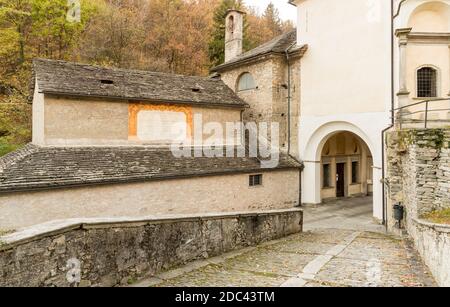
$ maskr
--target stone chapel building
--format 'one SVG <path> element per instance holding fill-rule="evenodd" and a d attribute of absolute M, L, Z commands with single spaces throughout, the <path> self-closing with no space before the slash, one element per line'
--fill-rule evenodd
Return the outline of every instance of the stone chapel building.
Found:
<path fill-rule="evenodd" d="M 305 164 L 302 176 L 302 204 L 318 204 L 327 199 L 365 195 L 373 195 L 373 217 L 383 222 L 387 219 L 384 181 L 385 177 L 384 133 L 394 126 L 394 117 L 401 116 L 403 123 L 413 125 L 417 121 L 423 120 L 424 112 L 419 112 L 423 105 L 415 105 L 400 111 L 396 109 L 425 100 L 447 99 L 450 91 L 450 0 L 324 0 L 289 0 L 298 10 L 297 29 L 246 53 L 242 52 L 242 27 L 243 13 L 232 9 L 226 17 L 226 62 L 214 68 L 213 72 L 220 74 L 223 81 L 251 106 L 244 114 L 244 119 L 278 120 L 283 126 L 280 144 L 285 151 L 295 156 Z M 450 120 L 450 113 L 444 110 L 449 101 L 441 100 L 434 103 L 428 120 L 432 123 Z"/>
<path fill-rule="evenodd" d="M 196 150 L 208 148 L 203 142 L 212 138 L 202 126 L 212 123 L 225 127 L 227 123 L 241 124 L 242 114 L 249 106 L 221 81 L 216 79 L 120 69 L 110 69 L 75 63 L 37 59 L 34 63 L 35 82 L 33 103 L 33 143 L 0 159 L 0 229 L 15 229 L 60 219 L 107 217 L 140 217 L 173 214 L 202 214 L 226 212 L 242 212 L 292 208 L 300 203 L 300 163 L 286 154 L 281 154 L 278 164 L 272 168 L 262 167 L 260 156 L 238 155 L 245 147 L 243 131 L 238 131 L 229 139 L 223 136 L 214 143 L 217 147 L 228 146 L 236 154 L 219 156 L 195 155 Z M 188 155 L 176 156 L 170 146 L 180 141 L 187 145 Z M 298 182 L 287 186 L 286 182 Z M 202 121 L 195 121 L 200 115 Z"/>
<path fill-rule="evenodd" d="M 122 70 L 111 70 L 79 64 L 41 60 L 35 62 L 36 82 L 33 104 L 33 145 L 0 159 L 0 228 L 9 228 L 59 218 L 107 215 L 112 216 L 289 208 L 301 204 L 318 204 L 327 199 L 373 195 L 373 217 L 382 222 L 387 220 L 385 135 L 395 124 L 413 126 L 422 121 L 425 113 L 430 124 L 448 123 L 450 116 L 447 108 L 450 92 L 450 0 L 289 0 L 298 10 L 297 29 L 245 53 L 242 49 L 244 12 L 230 10 L 226 17 L 226 62 L 212 69 L 215 78 L 190 77 Z M 283 153 L 278 168 L 262 170 L 256 158 L 214 159 L 172 159 L 167 150 L 168 143 L 174 136 L 165 128 L 172 123 L 181 122 L 186 139 L 190 140 L 195 114 L 202 114 L 206 122 L 280 122 L 280 148 Z M 426 104 L 429 112 L 421 112 L 424 100 L 434 102 Z M 162 124 L 155 125 L 155 118 L 163 118 Z"/>

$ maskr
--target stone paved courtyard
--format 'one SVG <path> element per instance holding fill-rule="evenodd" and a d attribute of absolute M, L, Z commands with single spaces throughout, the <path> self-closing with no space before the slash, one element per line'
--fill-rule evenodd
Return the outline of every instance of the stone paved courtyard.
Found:
<path fill-rule="evenodd" d="M 207 260 L 195 262 L 181 268 L 158 275 L 135 284 L 134 286 L 154 286 L 158 287 L 175 286 L 207 286 L 214 287 L 243 286 L 259 287 L 270 286 L 292 286 L 296 287 L 333 286 L 341 287 L 356 286 L 384 286 L 389 287 L 412 286 L 435 286 L 435 282 L 408 240 L 390 236 L 383 233 L 383 228 L 373 222 L 371 216 L 371 200 L 367 198 L 339 201 L 324 205 L 305 208 L 305 232 L 276 241 L 266 243 L 254 248 L 249 248 Z"/>

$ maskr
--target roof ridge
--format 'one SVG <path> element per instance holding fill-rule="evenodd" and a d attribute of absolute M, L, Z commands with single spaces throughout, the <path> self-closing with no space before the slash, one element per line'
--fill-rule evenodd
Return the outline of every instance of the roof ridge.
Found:
<path fill-rule="evenodd" d="M 143 73 L 159 75 L 178 77 L 195 78 L 201 79 L 207 81 L 219 81 L 208 76 L 202 76 L 188 75 L 172 73 L 147 70 L 137 69 L 132 69 L 113 67 L 109 67 L 93 64 L 84 63 L 68 61 L 61 60 L 57 60 L 41 58 L 33 58 L 33 63 L 41 61 L 41 62 L 54 63 L 64 64 L 76 66 L 81 67 L 88 67 L 107 70 L 111 71 L 122 72 L 126 72 L 131 73 L 129 72 Z"/>
<path fill-rule="evenodd" d="M 297 30 L 298 29 L 294 28 L 275 37 L 269 41 L 262 44 L 241 54 L 234 58 L 229 60 L 229 61 L 216 66 L 211 69 L 212 72 L 215 72 L 229 66 L 236 65 L 242 62 L 250 59 L 259 57 L 267 54 L 276 53 L 284 53 L 286 48 L 290 46 L 283 47 L 285 45 L 290 44 L 291 41 L 296 42 L 297 40 Z"/>
<path fill-rule="evenodd" d="M 295 28 L 289 31 L 287 31 L 275 37 L 270 41 L 267 43 L 271 42 L 276 41 L 293 34 L 296 33 L 297 29 Z"/>
<path fill-rule="evenodd" d="M 240 55 L 240 57 L 244 57 L 247 53 L 251 53 L 253 50 L 262 48 L 267 46 L 274 45 L 271 49 L 272 50 L 279 45 L 282 39 L 291 35 L 297 31 L 294 27 L 294 29 L 281 34 L 266 42 L 254 48 L 247 51 Z M 277 42 L 276 43 L 276 44 L 273 43 Z"/>
<path fill-rule="evenodd" d="M 179 75 L 168 73 L 102 67 L 78 63 L 44 59 L 35 59 L 33 63 L 34 73 L 40 93 L 59 95 L 65 95 L 77 97 L 94 97 L 102 99 L 118 99 L 138 101 L 150 101 L 156 103 L 161 102 L 173 104 L 192 104 L 209 106 L 221 106 L 234 107 L 242 109 L 248 107 L 247 103 L 241 99 L 238 95 L 221 80 L 208 77 Z"/>
<path fill-rule="evenodd" d="M 292 30 L 287 32 L 286 32 L 277 37 L 278 39 L 277 43 L 275 45 L 272 49 L 274 49 L 283 43 L 282 40 L 286 38 L 287 38 L 292 35 L 296 35 L 297 30 L 295 29 Z"/>
<path fill-rule="evenodd" d="M 30 143 L 15 151 L 9 153 L 1 157 L 0 158 L 0 176 L 6 168 L 22 160 L 28 156 L 38 151 L 39 147 L 31 143 Z"/>

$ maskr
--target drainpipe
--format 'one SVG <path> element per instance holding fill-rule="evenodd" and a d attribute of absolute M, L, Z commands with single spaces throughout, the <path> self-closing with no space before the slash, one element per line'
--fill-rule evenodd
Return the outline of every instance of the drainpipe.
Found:
<path fill-rule="evenodd" d="M 291 65 L 290 60 L 289 51 L 295 44 L 296 46 L 296 42 L 294 42 L 285 50 L 285 54 L 287 63 L 288 73 L 288 78 L 287 82 L 288 90 L 288 94 L 287 98 L 288 102 L 288 148 L 287 152 L 288 156 L 289 156 L 295 160 L 300 163 L 302 163 L 295 158 L 296 157 L 291 156 L 290 151 L 291 153 L 291 98 L 292 100 L 291 93 Z M 298 207 L 301 207 L 302 203 L 301 204 L 302 194 L 302 186 L 301 177 L 303 169 L 302 167 L 299 171 L 299 188 L 298 203 Z"/>
<path fill-rule="evenodd" d="M 298 207 L 301 207 L 302 205 L 302 178 L 303 166 L 299 171 L 299 190 Z"/>
<path fill-rule="evenodd" d="M 385 133 L 395 125 L 395 110 L 395 94 L 394 71 L 395 67 L 394 58 L 395 51 L 394 46 L 395 41 L 394 38 L 394 32 L 395 34 L 394 26 L 395 18 L 399 16 L 403 3 L 408 0 L 402 0 L 399 4 L 398 9 L 396 14 L 394 16 L 394 0 L 391 0 L 391 29 L 390 33 L 391 37 L 391 122 L 390 126 L 384 129 L 381 134 L 382 150 L 382 178 L 383 210 L 383 223 L 386 227 L 386 231 L 388 231 L 387 201 L 385 182 L 386 173 L 385 168 Z"/>
<path fill-rule="evenodd" d="M 394 126 L 390 124 L 390 126 L 381 131 L 382 152 L 382 194 L 383 214 L 383 224 L 386 228 L 386 233 L 388 230 L 388 225 L 387 206 L 387 199 L 385 183 L 386 176 L 385 165 L 385 141 L 384 143 L 385 137 L 385 133 Z"/>
<path fill-rule="evenodd" d="M 296 158 L 289 154 L 288 156 L 294 160 L 298 163 L 302 165 L 301 166 L 299 170 L 299 190 L 298 201 L 298 205 L 295 207 L 302 207 L 302 201 L 301 203 L 302 197 L 302 174 L 304 167 L 301 161 L 300 161 Z"/>
<path fill-rule="evenodd" d="M 402 6 L 403 6 L 404 2 L 408 1 L 406 0 L 402 0 L 399 4 L 397 12 L 394 16 L 393 14 L 393 19 L 397 18 L 400 14 Z M 394 13 L 392 10 L 392 14 Z"/>
<path fill-rule="evenodd" d="M 291 97 L 291 67 L 290 60 L 289 51 L 295 44 L 296 46 L 296 42 L 294 42 L 285 50 L 286 60 L 287 60 L 288 76 L 288 97 L 287 95 L 288 103 L 288 152 L 287 150 L 289 156 L 290 155 L 291 147 Z"/>

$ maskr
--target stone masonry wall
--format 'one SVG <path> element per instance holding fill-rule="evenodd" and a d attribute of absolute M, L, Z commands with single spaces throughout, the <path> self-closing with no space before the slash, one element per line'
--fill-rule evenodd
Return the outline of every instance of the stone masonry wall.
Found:
<path fill-rule="evenodd" d="M 113 286 L 129 283 L 144 275 L 152 275 L 194 260 L 216 256 L 223 253 L 282 237 L 302 231 L 303 213 L 299 208 L 286 210 L 247 213 L 172 216 L 142 219 L 102 219 L 68 220 L 61 222 L 54 222 L 32 227 L 20 232 L 0 237 L 0 286 Z M 76 281 L 70 280 L 74 275 Z"/>
<path fill-rule="evenodd" d="M 402 202 L 406 208 L 407 217 L 406 222 L 414 218 L 419 218 L 424 214 L 431 211 L 450 207 L 450 150 L 449 146 L 450 138 L 450 129 L 424 129 L 422 130 L 406 130 L 396 131 L 389 133 L 387 141 L 387 177 L 388 197 L 389 201 L 388 210 L 392 214 L 392 205 L 398 202 Z M 392 223 L 392 215 L 389 214 L 390 219 Z"/>
<path fill-rule="evenodd" d="M 415 245 L 425 262 L 436 279 L 437 283 L 441 286 L 446 287 L 450 287 L 450 225 L 441 225 L 430 223 L 416 218 L 408 229 L 410 236 L 414 238 Z"/>
<path fill-rule="evenodd" d="M 402 224 L 414 241 L 417 248 L 440 285 L 450 286 L 450 228 L 444 225 L 431 224 L 421 219 L 424 214 L 436 210 L 450 208 L 450 129 L 428 129 L 416 130 L 412 129 L 389 132 L 387 139 L 387 184 L 388 201 L 387 205 L 389 229 L 394 232 L 398 231 L 396 222 L 393 217 L 393 206 L 400 201 L 405 209 L 405 218 Z"/>
<path fill-rule="evenodd" d="M 259 61 L 240 65 L 221 72 L 221 79 L 232 89 L 237 91 L 237 84 L 240 76 L 244 73 L 249 72 L 253 77 L 257 87 L 256 89 L 237 92 L 238 96 L 248 103 L 251 107 L 244 111 L 243 118 L 245 122 L 266 122 L 268 123 L 275 122 L 279 123 L 280 133 L 280 149 L 287 152 L 288 144 L 288 118 L 289 114 L 288 105 L 288 66 L 285 56 L 269 56 L 263 58 Z M 291 58 L 291 108 L 291 154 L 298 158 L 298 132 L 300 105 L 300 58 Z"/>

